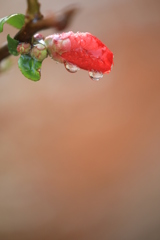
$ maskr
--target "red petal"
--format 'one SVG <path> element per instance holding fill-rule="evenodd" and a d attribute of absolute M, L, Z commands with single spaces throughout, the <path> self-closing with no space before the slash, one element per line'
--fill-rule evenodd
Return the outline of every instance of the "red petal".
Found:
<path fill-rule="evenodd" d="M 113 53 L 98 39 L 94 36 L 93 36 L 89 33 L 77 33 L 75 34 L 71 32 L 70 36 L 66 36 L 70 39 L 71 43 L 71 46 L 70 51 L 65 52 L 61 54 L 61 56 L 64 60 L 76 65 L 80 68 L 90 71 L 94 70 L 95 71 L 101 72 L 103 73 L 110 72 L 112 64 L 113 64 Z"/>
<path fill-rule="evenodd" d="M 90 71 L 92 71 L 104 73 L 110 72 L 112 64 L 113 64 L 113 53 L 97 38 L 89 33 L 88 32 L 84 33 L 76 32 L 78 33 L 69 32 L 68 33 L 56 34 L 47 37 L 45 40 L 46 45 L 49 53 L 51 57 L 57 61 L 62 62 L 69 62 L 77 66 L 82 69 Z"/>

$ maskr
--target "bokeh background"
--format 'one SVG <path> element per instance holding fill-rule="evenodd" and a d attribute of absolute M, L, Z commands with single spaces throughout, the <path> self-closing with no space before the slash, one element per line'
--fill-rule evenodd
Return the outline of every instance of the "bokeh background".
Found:
<path fill-rule="evenodd" d="M 75 74 L 68 73 L 62 65 L 55 62 L 48 58 L 43 63 L 41 80 L 35 83 L 25 78 L 18 69 L 17 63 L 18 57 L 12 58 L 13 66 L 6 72 L 0 75 L 0 240 L 7 240 L 51 239 L 62 240 L 160 240 L 160 234 L 160 0 L 101 0 L 97 1 L 85 0 L 60 1 L 48 0 L 40 0 L 42 13 L 46 15 L 52 12 L 57 12 L 71 4 L 75 4 L 81 8 L 66 31 L 88 31 L 103 41 L 114 53 L 114 67 L 109 75 L 105 75 L 101 81 L 95 82 L 90 79 L 87 72 L 82 70 Z M 13 13 L 26 13 L 26 0 L 17 0 L 0 0 L 0 18 Z M 8 33 L 13 36 L 17 31 L 6 24 L 3 32 L 0 36 L 0 44 L 4 42 Z M 46 36 L 55 32 L 55 29 L 44 32 Z"/>

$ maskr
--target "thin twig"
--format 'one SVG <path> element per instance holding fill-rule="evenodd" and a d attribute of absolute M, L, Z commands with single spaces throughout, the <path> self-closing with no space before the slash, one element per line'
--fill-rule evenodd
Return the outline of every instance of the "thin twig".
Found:
<path fill-rule="evenodd" d="M 19 41 L 22 42 L 31 42 L 32 36 L 39 31 L 51 28 L 55 28 L 58 30 L 62 30 L 66 28 L 70 22 L 77 10 L 75 7 L 71 7 L 71 8 L 64 11 L 60 16 L 55 16 L 57 15 L 53 14 L 45 18 L 40 19 L 35 22 L 32 20 L 28 21 L 20 31 L 16 34 L 14 38 Z M 9 56 L 10 56 L 10 54 L 8 50 L 8 45 L 6 44 L 0 48 L 0 61 Z"/>

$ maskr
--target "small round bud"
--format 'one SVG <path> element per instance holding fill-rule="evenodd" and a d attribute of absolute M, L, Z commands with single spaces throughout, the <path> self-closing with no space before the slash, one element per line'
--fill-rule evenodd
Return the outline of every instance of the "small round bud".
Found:
<path fill-rule="evenodd" d="M 31 49 L 31 45 L 28 43 L 20 43 L 17 47 L 17 52 L 21 54 L 28 54 L 29 53 Z"/>
<path fill-rule="evenodd" d="M 36 59 L 36 60 L 41 62 L 46 58 L 48 54 L 46 48 L 43 44 L 37 43 L 39 44 L 35 44 L 31 50 L 31 53 L 30 54 L 32 58 Z"/>
<path fill-rule="evenodd" d="M 38 33 L 36 34 L 32 37 L 32 43 L 38 43 L 39 41 L 43 41 L 44 40 L 44 36 L 42 34 Z"/>

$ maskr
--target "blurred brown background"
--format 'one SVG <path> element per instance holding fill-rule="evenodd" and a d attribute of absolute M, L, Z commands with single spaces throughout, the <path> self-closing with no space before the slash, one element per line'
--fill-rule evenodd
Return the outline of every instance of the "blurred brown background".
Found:
<path fill-rule="evenodd" d="M 97 1 L 85 0 L 59 1 L 41 0 L 43 14 L 47 15 L 52 11 L 58 11 L 75 2 L 81 9 L 71 24 L 66 30 L 89 32 L 101 39 L 114 53 L 114 67 L 111 73 L 98 82 L 94 82 L 88 77 L 88 73 L 82 70 L 75 74 L 69 74 L 61 64 L 57 64 L 49 58 L 43 62 L 41 80 L 37 83 L 30 81 L 23 77 L 17 66 L 17 58 L 13 58 L 14 63 L 11 69 L 0 75 L 0 240 L 7 240 L 49 239 L 62 240 L 160 240 L 160 234 L 160 0 L 154 0 L 101 0 Z M 25 13 L 26 8 L 26 0 L 0 1 L 0 18 L 15 12 Z M 0 36 L 0 44 L 4 42 L 8 33 L 13 36 L 17 31 L 5 24 L 4 31 Z M 52 34 L 54 30 L 44 32 L 46 36 Z"/>

